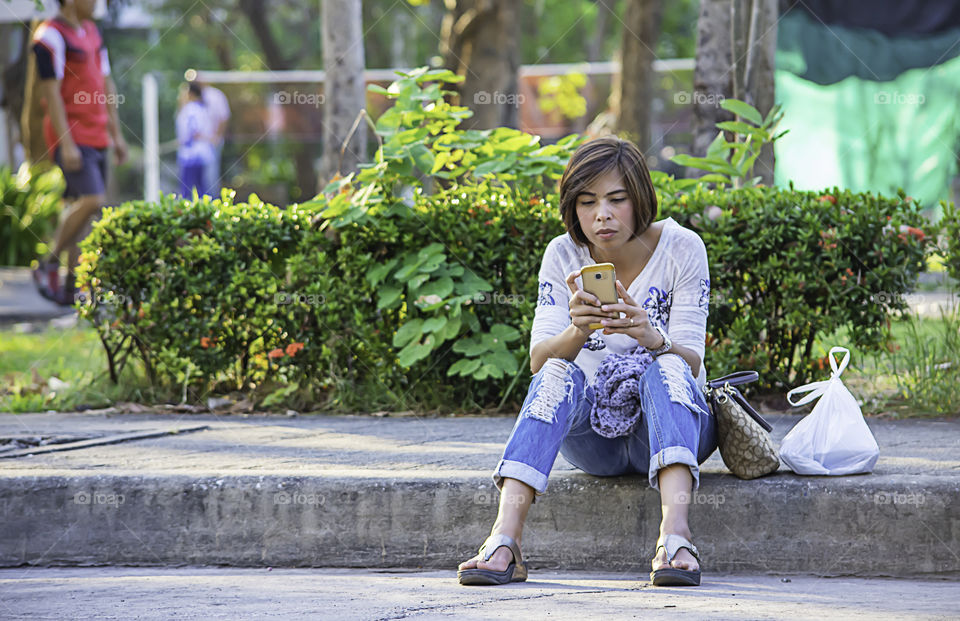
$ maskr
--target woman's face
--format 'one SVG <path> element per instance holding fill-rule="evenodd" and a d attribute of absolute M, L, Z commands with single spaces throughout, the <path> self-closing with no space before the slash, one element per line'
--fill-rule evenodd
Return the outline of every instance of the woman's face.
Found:
<path fill-rule="evenodd" d="M 625 188 L 620 172 L 614 169 L 599 177 L 578 196 L 576 202 L 577 215 L 583 232 L 592 246 L 611 249 L 621 246 L 632 238 L 634 227 L 633 205 Z"/>

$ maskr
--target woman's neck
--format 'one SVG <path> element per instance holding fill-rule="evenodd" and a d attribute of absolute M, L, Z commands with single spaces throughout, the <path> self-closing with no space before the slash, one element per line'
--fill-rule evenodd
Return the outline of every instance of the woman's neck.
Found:
<path fill-rule="evenodd" d="M 608 262 L 614 264 L 618 270 L 628 273 L 639 272 L 652 255 L 658 243 L 660 235 L 660 225 L 652 224 L 646 231 L 637 237 L 630 240 L 618 248 L 606 251 L 602 250 L 596 246 L 590 246 L 590 255 L 599 263 Z"/>

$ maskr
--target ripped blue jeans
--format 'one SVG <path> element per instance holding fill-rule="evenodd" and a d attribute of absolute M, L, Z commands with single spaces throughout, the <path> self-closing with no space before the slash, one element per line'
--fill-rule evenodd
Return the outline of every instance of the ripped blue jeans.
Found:
<path fill-rule="evenodd" d="M 676 354 L 664 354 L 648 367 L 641 379 L 641 419 L 628 436 L 607 438 L 595 433 L 589 421 L 596 394 L 577 363 L 558 358 L 549 358 L 531 381 L 526 398 L 493 477 L 495 484 L 501 489 L 503 477 L 517 479 L 531 486 L 537 495 L 545 493 L 549 475 L 559 451 L 570 464 L 589 474 L 597 476 L 612 476 L 635 473 L 647 473 L 650 487 L 659 490 L 658 473 L 661 468 L 677 463 L 689 466 L 693 479 L 693 492 L 699 488 L 699 467 L 717 448 L 716 421 L 686 362 Z"/>

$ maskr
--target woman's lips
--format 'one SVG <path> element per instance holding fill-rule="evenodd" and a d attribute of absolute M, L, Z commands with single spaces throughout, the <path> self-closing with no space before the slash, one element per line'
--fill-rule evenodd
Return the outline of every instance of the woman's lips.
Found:
<path fill-rule="evenodd" d="M 597 235 L 600 239 L 605 239 L 603 240 L 609 239 L 613 237 L 617 234 L 617 231 L 612 231 L 608 232 L 598 232 Z"/>

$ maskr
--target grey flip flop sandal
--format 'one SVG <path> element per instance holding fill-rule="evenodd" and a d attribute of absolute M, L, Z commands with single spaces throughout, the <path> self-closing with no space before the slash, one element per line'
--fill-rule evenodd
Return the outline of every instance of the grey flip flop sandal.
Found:
<path fill-rule="evenodd" d="M 498 585 L 513 582 L 524 582 L 527 578 L 527 569 L 523 561 L 519 547 L 513 538 L 504 534 L 496 534 L 487 538 L 478 550 L 484 561 L 488 561 L 497 549 L 505 546 L 509 548 L 513 555 L 513 560 L 504 571 L 499 572 L 487 569 L 474 568 L 458 570 L 458 580 L 461 585 Z"/>
<path fill-rule="evenodd" d="M 670 567 L 659 569 L 651 572 L 650 577 L 652 584 L 658 586 L 699 586 L 701 581 L 701 572 L 699 568 L 694 571 Z M 667 551 L 667 563 L 671 562 L 681 548 L 687 548 L 700 564 L 701 560 L 697 548 L 688 540 L 681 535 L 667 534 L 658 540 L 655 555 L 662 546 Z"/>

